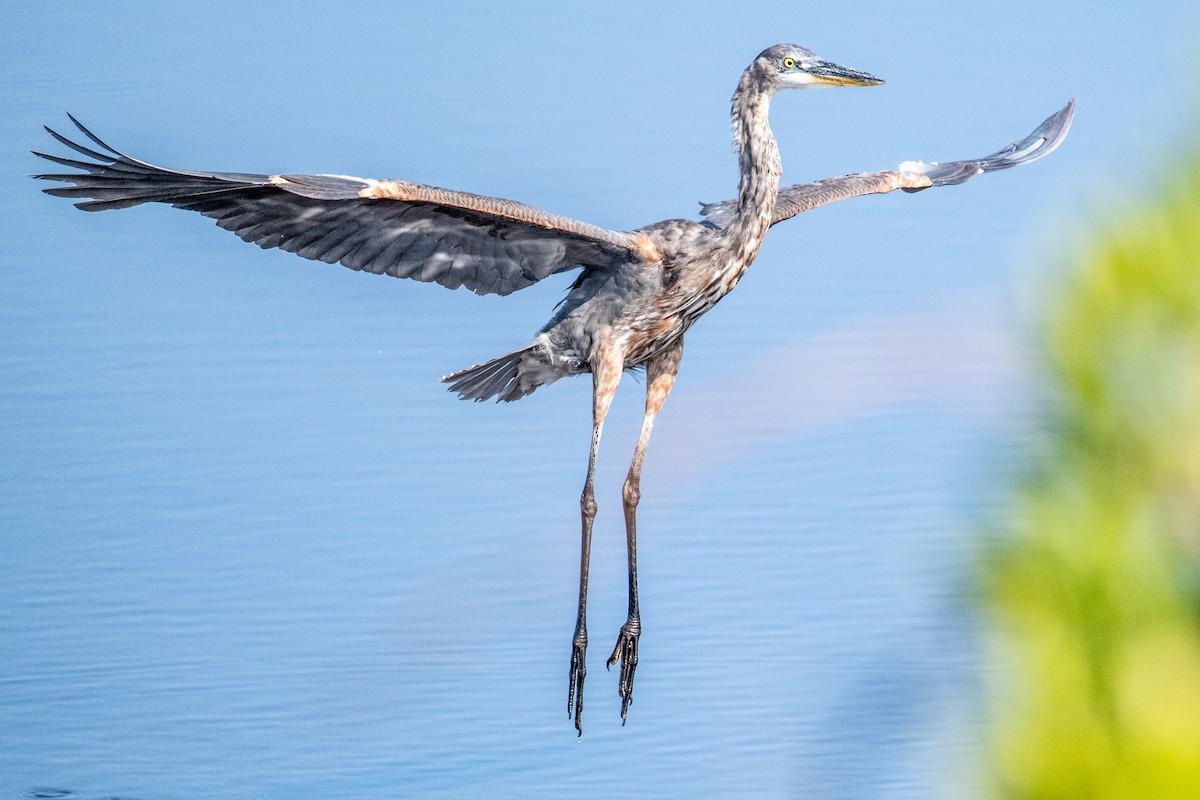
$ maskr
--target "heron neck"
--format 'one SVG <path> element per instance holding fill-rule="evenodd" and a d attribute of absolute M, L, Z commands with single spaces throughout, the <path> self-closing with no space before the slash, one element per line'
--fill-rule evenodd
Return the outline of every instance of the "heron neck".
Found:
<path fill-rule="evenodd" d="M 740 177 L 736 212 L 723 231 L 725 240 L 742 272 L 752 262 L 771 223 L 778 194 L 781 171 L 779 151 L 768 122 L 768 111 L 774 92 L 761 87 L 752 68 L 745 72 L 732 98 L 732 123 L 734 144 L 739 156 Z"/>

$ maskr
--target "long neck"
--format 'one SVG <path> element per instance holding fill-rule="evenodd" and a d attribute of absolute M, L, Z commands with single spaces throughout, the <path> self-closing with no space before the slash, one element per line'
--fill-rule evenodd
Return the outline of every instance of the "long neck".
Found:
<path fill-rule="evenodd" d="M 752 66 L 743 75 L 732 98 L 732 121 L 734 144 L 739 156 L 740 177 L 736 213 L 724 229 L 723 236 L 740 269 L 738 277 L 753 260 L 771 223 L 779 188 L 781 165 L 778 148 L 768 123 L 768 112 L 773 93 L 760 87 Z"/>

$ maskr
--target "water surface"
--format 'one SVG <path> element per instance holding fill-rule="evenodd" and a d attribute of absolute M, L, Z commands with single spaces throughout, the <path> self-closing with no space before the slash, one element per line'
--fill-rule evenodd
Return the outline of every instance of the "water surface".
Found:
<path fill-rule="evenodd" d="M 1081 208 L 1155 163 L 1151 132 L 1174 124 L 1197 18 L 1186 4 L 934 3 L 916 10 L 870 1 L 852 8 L 619 4 L 575 12 L 550 4 L 444 10 L 363 3 L 334 16 L 320 4 L 187 6 L 111 3 L 96 11 L 46 5 L 13 12 L 1 37 L 9 65 L 0 78 L 0 207 L 6 231 L 0 323 L 0 797 L 61 788 L 85 797 L 496 796 L 930 798 L 969 791 L 978 746 L 975 637 L 967 610 L 970 550 L 1018 448 L 1033 390 L 1022 345 L 1025 319 Z M 32 149 L 52 146 L 37 128 L 70 110 L 134 156 L 185 168 L 343 173 L 402 178 L 511 197 L 617 229 L 695 212 L 695 202 L 731 195 L 736 178 L 725 113 L 737 74 L 757 51 L 782 39 L 889 79 L 881 89 L 782 95 L 773 114 L 788 180 L 982 154 L 1023 135 L 1072 96 L 1080 97 L 1077 125 L 1061 152 L 1028 168 L 913 197 L 868 198 L 815 212 L 775 230 L 741 287 L 689 334 L 683 372 L 655 431 L 642 488 L 640 568 L 644 630 L 635 704 L 621 729 L 615 676 L 601 669 L 626 611 L 620 486 L 641 418 L 641 384 L 627 378 L 605 430 L 593 561 L 585 737 L 578 742 L 566 717 L 566 678 L 578 567 L 578 502 L 590 433 L 590 385 L 567 380 L 509 407 L 455 402 L 437 376 L 520 345 L 543 323 L 569 275 L 501 300 L 363 275 L 249 247 L 198 217 L 159 207 L 87 216 L 36 192 Z M 1116 69 L 1114 38 L 1139 69 Z"/>

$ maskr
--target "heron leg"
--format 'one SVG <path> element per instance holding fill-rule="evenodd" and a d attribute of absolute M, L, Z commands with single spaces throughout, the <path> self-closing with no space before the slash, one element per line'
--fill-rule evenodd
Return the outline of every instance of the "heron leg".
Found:
<path fill-rule="evenodd" d="M 622 700 L 621 717 L 624 725 L 633 696 L 633 683 L 638 661 L 638 642 L 641 631 L 637 583 L 636 527 L 636 509 L 640 499 L 640 480 L 644 456 L 656 417 L 673 385 L 677 374 L 682 354 L 682 339 L 647 364 L 647 392 L 645 416 L 629 472 L 623 488 L 623 502 L 627 536 L 629 601 L 627 621 L 623 624 L 615 647 L 607 663 L 608 669 L 620 661 L 619 693 Z"/>
<path fill-rule="evenodd" d="M 582 523 L 580 581 L 577 618 L 573 641 L 569 678 L 568 717 L 574 717 L 576 730 L 582 735 L 581 721 L 586 664 L 587 633 L 586 628 L 586 607 L 590 553 L 593 524 L 597 509 L 594 493 L 594 480 L 598 449 L 604 421 L 621 376 L 624 360 L 618 353 L 610 357 L 597 359 L 593 366 L 593 428 L 586 480 L 580 500 Z"/>

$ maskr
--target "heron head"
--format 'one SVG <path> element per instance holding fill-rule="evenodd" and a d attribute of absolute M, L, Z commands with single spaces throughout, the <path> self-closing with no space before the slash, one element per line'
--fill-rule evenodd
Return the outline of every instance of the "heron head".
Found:
<path fill-rule="evenodd" d="M 818 88 L 836 86 L 869 86 L 883 84 L 884 80 L 868 73 L 856 70 L 822 59 L 810 50 L 794 44 L 778 44 L 762 52 L 755 61 L 760 78 L 773 90 L 788 88 Z"/>

